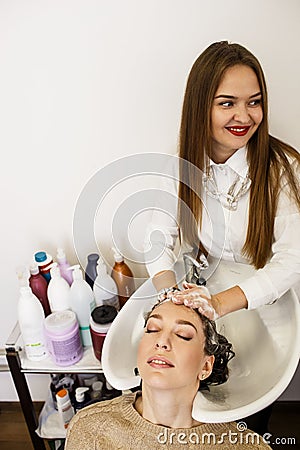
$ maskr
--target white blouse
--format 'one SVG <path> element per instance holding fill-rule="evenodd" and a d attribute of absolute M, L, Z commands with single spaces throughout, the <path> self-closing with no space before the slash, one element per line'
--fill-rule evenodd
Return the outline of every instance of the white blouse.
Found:
<path fill-rule="evenodd" d="M 210 166 L 213 173 L 219 197 L 210 195 L 203 189 L 202 198 L 204 206 L 201 231 L 199 237 L 211 257 L 250 265 L 248 260 L 243 256 L 242 251 L 246 236 L 248 223 L 249 195 L 249 189 L 238 201 L 236 210 L 231 210 L 224 206 L 222 199 L 239 175 L 241 181 L 246 177 L 248 170 L 248 164 L 246 158 L 246 148 L 242 148 L 237 151 L 223 164 L 217 164 L 210 160 Z M 281 189 L 274 227 L 274 236 L 271 258 L 263 268 L 255 271 L 254 274 L 239 284 L 248 301 L 248 309 L 253 309 L 265 304 L 271 303 L 280 297 L 300 279 L 300 213 L 294 202 L 289 198 L 287 185 Z M 151 222 L 147 228 L 145 243 L 146 265 L 150 277 L 163 270 L 172 270 L 178 256 L 177 246 L 178 240 L 177 206 L 178 198 L 178 159 L 173 157 L 174 161 L 173 167 L 167 169 L 167 175 L 163 178 L 156 209 L 153 213 Z"/>

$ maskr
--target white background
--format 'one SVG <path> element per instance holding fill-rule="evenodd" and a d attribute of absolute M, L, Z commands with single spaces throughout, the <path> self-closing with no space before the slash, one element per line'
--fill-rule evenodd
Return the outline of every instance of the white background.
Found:
<path fill-rule="evenodd" d="M 4 347 L 5 341 L 16 320 L 18 288 L 15 272 L 17 266 L 28 263 L 36 250 L 45 249 L 54 256 L 57 246 L 63 246 L 71 262 L 77 262 L 72 237 L 72 222 L 76 201 L 87 182 L 98 170 L 119 158 L 137 153 L 151 152 L 176 153 L 182 100 L 187 76 L 194 60 L 210 43 L 224 39 L 240 43 L 250 49 L 260 60 L 265 72 L 269 88 L 271 133 L 300 149 L 299 121 L 300 79 L 299 24 L 300 2 L 296 0 L 209 1 L 193 0 L 80 0 L 0 0 L 0 94 L 1 202 L 1 247 L 0 347 Z M 100 208 L 95 225 L 97 238 L 108 260 L 112 261 L 109 221 L 120 198 L 120 189 L 116 189 L 104 210 Z M 0 373 L 0 401 L 17 399 L 9 373 Z M 49 377 L 31 376 L 30 384 L 34 399 L 44 399 Z M 138 222 L 135 245 L 139 247 L 143 220 Z M 141 276 L 146 273 L 141 266 L 132 264 L 135 274 Z M 300 394 L 291 390 L 285 399 L 295 399 Z M 124 190 L 127 195 L 134 186 L 129 184 Z M 124 248 L 125 255 L 130 258 L 130 249 Z M 86 245 L 86 254 L 93 250 Z"/>

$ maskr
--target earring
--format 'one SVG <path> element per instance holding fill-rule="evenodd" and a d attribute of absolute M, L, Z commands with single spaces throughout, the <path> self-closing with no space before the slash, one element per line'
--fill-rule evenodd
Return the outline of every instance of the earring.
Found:
<path fill-rule="evenodd" d="M 201 378 L 203 381 L 206 377 L 206 374 L 202 374 Z"/>

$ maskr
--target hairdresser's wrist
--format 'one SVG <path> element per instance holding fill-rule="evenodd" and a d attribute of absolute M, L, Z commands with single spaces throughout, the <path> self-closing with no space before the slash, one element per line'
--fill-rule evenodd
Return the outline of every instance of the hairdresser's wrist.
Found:
<path fill-rule="evenodd" d="M 247 308 L 248 304 L 247 299 L 242 289 L 238 286 L 235 286 L 227 290 L 220 292 L 216 294 L 212 295 L 211 300 L 212 305 L 219 317 L 225 316 L 225 315 L 238 310 Z"/>

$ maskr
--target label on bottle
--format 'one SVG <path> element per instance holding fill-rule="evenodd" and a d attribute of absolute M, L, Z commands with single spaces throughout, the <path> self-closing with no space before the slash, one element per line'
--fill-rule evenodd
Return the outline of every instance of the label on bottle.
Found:
<path fill-rule="evenodd" d="M 32 360 L 33 361 L 38 361 L 47 357 L 48 356 L 48 352 L 43 342 L 41 341 L 40 336 L 36 335 L 38 336 L 32 336 L 32 340 L 31 338 L 30 341 L 25 342 L 25 351 L 28 359 Z"/>
<path fill-rule="evenodd" d="M 59 407 L 59 409 L 62 419 L 65 430 L 68 427 L 69 423 L 74 415 L 74 410 L 71 404 L 72 403 L 67 403 L 65 406 L 61 407 Z"/>

